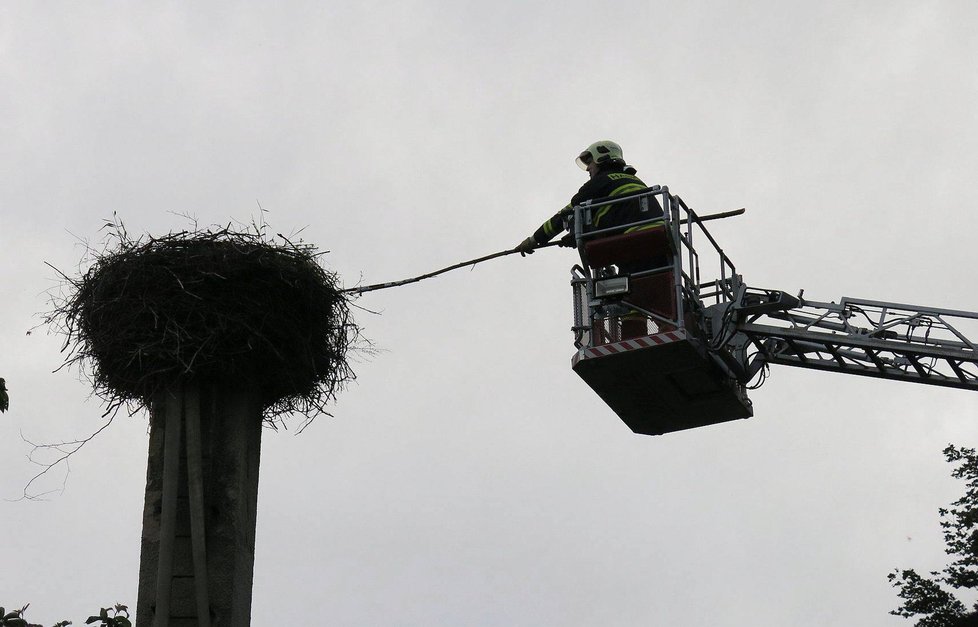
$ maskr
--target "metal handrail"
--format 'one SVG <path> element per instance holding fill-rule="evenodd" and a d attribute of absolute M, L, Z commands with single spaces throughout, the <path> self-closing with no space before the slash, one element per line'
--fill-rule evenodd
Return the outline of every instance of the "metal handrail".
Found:
<path fill-rule="evenodd" d="M 633 274 L 633 277 L 649 276 L 673 268 L 676 309 L 676 320 L 667 321 L 685 329 L 686 319 L 685 311 L 690 307 L 699 312 L 708 305 L 704 300 L 726 303 L 734 301 L 737 296 L 739 281 L 735 266 L 706 227 L 701 217 L 678 196 L 671 195 L 667 186 L 656 185 L 628 195 L 591 200 L 576 206 L 564 213 L 569 218 L 573 215 L 573 230 L 582 265 L 575 267 L 575 281 L 578 285 L 575 293 L 587 299 L 589 320 L 601 320 L 614 317 L 594 295 L 594 281 L 598 279 L 596 268 L 592 268 L 584 243 L 617 234 L 633 231 L 638 227 L 661 224 L 666 228 L 672 249 L 670 264 Z M 643 198 L 656 199 L 662 209 L 662 214 L 626 224 L 592 230 L 590 222 L 595 210 L 602 207 Z M 666 321 L 660 316 L 627 302 L 627 298 L 622 301 L 653 320 Z M 587 332 L 581 323 L 575 322 L 575 338 L 579 343 Z M 694 243 L 705 243 L 702 252 L 696 249 Z M 588 341 L 595 341 L 594 337 L 588 336 Z"/>

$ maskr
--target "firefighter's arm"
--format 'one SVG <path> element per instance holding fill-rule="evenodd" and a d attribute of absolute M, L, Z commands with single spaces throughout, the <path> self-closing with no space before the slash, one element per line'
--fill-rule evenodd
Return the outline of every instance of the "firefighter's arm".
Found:
<path fill-rule="evenodd" d="M 540 226 L 532 235 L 524 240 L 516 246 L 515 250 L 519 251 L 522 255 L 531 254 L 535 248 L 548 242 L 564 230 L 564 217 L 567 210 L 572 208 L 572 204 L 568 204 Z"/>
<path fill-rule="evenodd" d="M 537 244 L 542 244 L 548 242 L 564 230 L 564 224 L 563 209 L 543 223 L 534 233 L 532 237 Z"/>

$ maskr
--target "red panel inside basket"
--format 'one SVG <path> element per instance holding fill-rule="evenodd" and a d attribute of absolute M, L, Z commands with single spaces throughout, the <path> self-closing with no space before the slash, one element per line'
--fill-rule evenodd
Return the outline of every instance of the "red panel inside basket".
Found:
<path fill-rule="evenodd" d="M 631 278 L 630 283 L 630 293 L 626 300 L 638 306 L 671 320 L 675 320 L 677 316 L 674 277 L 671 271 L 660 273 L 638 278 Z"/>
<path fill-rule="evenodd" d="M 584 245 L 589 264 L 593 267 L 598 267 L 616 264 L 637 262 L 658 256 L 664 256 L 670 254 L 667 231 L 664 225 L 633 232 L 610 236 L 589 241 Z"/>

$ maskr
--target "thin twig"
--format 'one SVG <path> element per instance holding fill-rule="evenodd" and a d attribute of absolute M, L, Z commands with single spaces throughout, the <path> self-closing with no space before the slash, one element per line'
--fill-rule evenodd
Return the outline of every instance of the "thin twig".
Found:
<path fill-rule="evenodd" d="M 22 496 L 11 501 L 28 500 L 45 500 L 41 497 L 59 491 L 52 490 L 36 494 L 29 494 L 30 488 L 35 482 L 64 462 L 67 468 L 60 493 L 63 493 L 70 470 L 68 463 L 69 458 L 77 452 L 112 423 L 115 417 L 114 413 L 107 422 L 90 435 L 83 439 L 74 441 L 51 444 L 37 444 L 29 440 L 21 433 L 22 440 L 33 447 L 27 458 L 32 463 L 43 466 L 43 470 L 33 476 L 24 487 Z M 49 463 L 39 462 L 33 456 L 40 450 L 55 450 L 62 454 L 53 462 Z M 61 447 L 74 447 L 67 450 Z"/>

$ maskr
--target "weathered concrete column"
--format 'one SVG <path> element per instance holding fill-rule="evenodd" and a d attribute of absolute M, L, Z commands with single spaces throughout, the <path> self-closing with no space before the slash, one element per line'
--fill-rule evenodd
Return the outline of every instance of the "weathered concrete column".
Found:
<path fill-rule="evenodd" d="M 262 419 L 262 406 L 254 388 L 203 387 L 200 394 L 200 415 L 203 488 L 203 514 L 206 557 L 206 596 L 209 601 L 210 625 L 217 627 L 245 627 L 250 625 Z M 153 627 L 156 615 L 164 506 L 164 459 L 166 455 L 166 420 L 186 414 L 184 393 L 164 393 L 158 396 L 152 410 L 140 564 L 140 577 L 136 617 L 136 627 Z M 176 512 L 168 618 L 163 624 L 175 627 L 195 627 L 204 623 L 199 620 L 191 528 L 191 509 L 188 487 L 188 460 L 185 446 L 180 446 L 179 457 L 179 473 L 176 494 Z M 179 444 L 187 442 L 187 429 L 181 428 Z M 170 550 L 163 537 L 162 551 Z"/>

